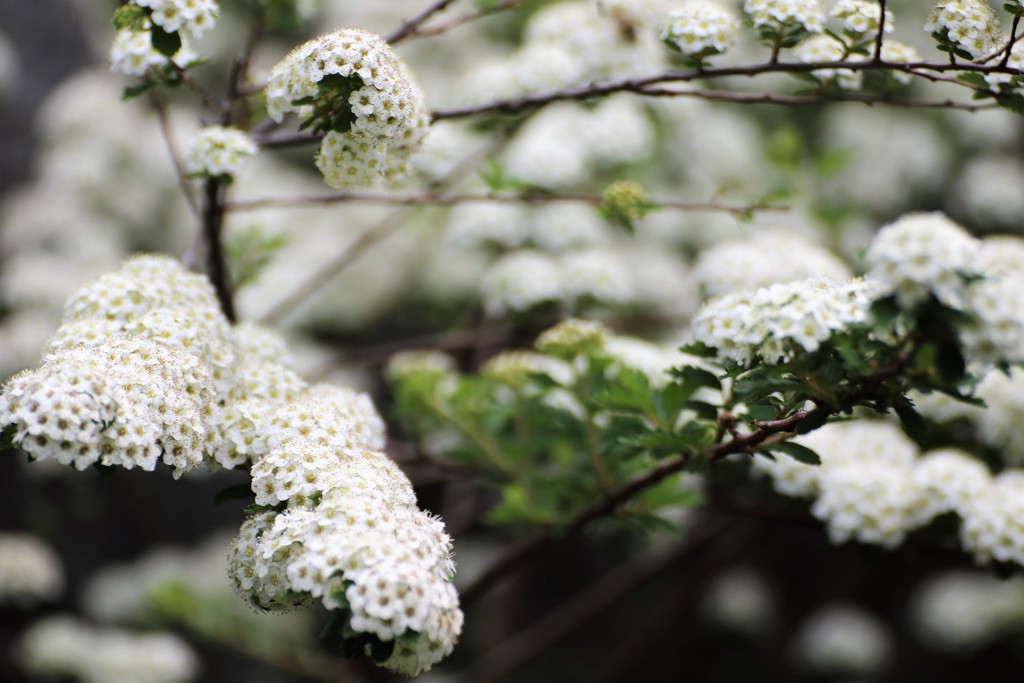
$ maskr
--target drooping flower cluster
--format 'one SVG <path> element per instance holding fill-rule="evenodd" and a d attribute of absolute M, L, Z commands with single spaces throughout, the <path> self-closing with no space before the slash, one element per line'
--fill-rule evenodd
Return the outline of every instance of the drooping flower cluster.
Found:
<path fill-rule="evenodd" d="M 167 66 L 170 59 L 178 68 L 185 68 L 199 57 L 190 48 L 191 41 L 200 37 L 215 24 L 220 12 L 217 0 L 133 0 L 122 7 L 115 16 L 115 23 L 119 29 L 110 50 L 110 59 L 113 71 L 127 76 L 145 76 L 151 68 Z M 159 34 L 155 44 L 154 33 Z"/>
<path fill-rule="evenodd" d="M 841 19 L 843 23 L 843 30 L 848 34 L 857 39 L 873 39 L 878 33 L 881 16 L 881 9 L 879 3 L 868 0 L 839 0 L 830 12 L 830 16 Z M 887 9 L 884 18 L 884 33 L 893 32 L 894 18 L 891 10 Z"/>
<path fill-rule="evenodd" d="M 778 362 L 800 351 L 813 352 L 836 331 L 851 325 L 867 321 L 870 306 L 878 291 L 878 285 L 870 280 L 855 280 L 845 283 L 837 283 L 825 278 L 814 278 L 810 280 L 776 284 L 753 291 L 734 292 L 712 300 L 699 311 L 692 321 L 692 332 L 695 340 L 717 349 L 726 358 L 745 364 L 758 357 L 767 362 Z"/>
<path fill-rule="evenodd" d="M 53 616 L 34 623 L 21 638 L 18 650 L 19 658 L 25 669 L 34 674 L 47 677 L 64 676 L 87 683 L 184 683 L 198 677 L 199 670 L 197 658 L 186 642 L 171 633 L 139 634 L 121 630 L 101 629 L 66 616 Z"/>
<path fill-rule="evenodd" d="M 53 457 L 82 469 L 94 463 L 152 470 L 159 459 L 174 467 L 176 476 L 202 463 L 231 468 L 250 462 L 255 502 L 268 510 L 248 520 L 235 543 L 230 574 L 251 603 L 267 609 L 293 606 L 313 597 L 350 612 L 349 627 L 364 635 L 369 653 L 390 669 L 410 674 L 424 670 L 450 652 L 461 629 L 462 616 L 452 581 L 451 544 L 441 521 L 418 509 L 412 487 L 397 466 L 384 455 L 385 428 L 369 397 L 347 389 L 326 385 L 307 386 L 291 368 L 286 346 L 274 334 L 251 325 L 230 327 L 218 308 L 210 283 L 169 258 L 144 256 L 82 288 L 67 303 L 65 321 L 53 339 L 41 368 L 13 377 L 0 397 L 0 422 L 18 444 L 35 458 Z"/>
<path fill-rule="evenodd" d="M 697 59 L 725 52 L 735 41 L 740 25 L 739 19 L 732 10 L 712 0 L 688 0 L 668 14 L 668 21 L 662 30 L 661 39 L 672 44 L 685 54 Z"/>
<path fill-rule="evenodd" d="M 999 21 L 990 5 L 984 0 L 940 0 L 926 17 L 924 29 L 940 41 L 940 46 L 947 45 L 950 50 L 961 50 L 976 59 L 987 55 L 995 49 L 1000 37 Z"/>
<path fill-rule="evenodd" d="M 285 113 L 294 112 L 326 133 L 315 161 L 328 185 L 337 188 L 366 186 L 381 178 L 394 178 L 406 172 L 411 155 L 421 144 L 427 132 L 430 120 L 422 92 L 405 66 L 381 37 L 359 29 L 346 28 L 299 45 L 274 68 L 266 91 L 268 114 L 276 121 L 281 121 Z"/>
<path fill-rule="evenodd" d="M 208 176 L 236 175 L 248 159 L 257 153 L 258 149 L 255 143 L 247 133 L 236 128 L 219 126 L 211 126 L 202 129 L 190 140 L 185 156 L 185 169 L 189 174 Z"/>
<path fill-rule="evenodd" d="M 304 436 L 289 436 L 286 428 L 281 433 L 285 449 L 295 451 L 295 464 L 268 461 L 274 452 L 255 463 L 253 487 L 260 499 L 275 500 L 290 492 L 290 507 L 279 513 L 271 511 L 252 516 L 243 526 L 229 556 L 229 572 L 240 594 L 258 608 L 282 611 L 318 598 L 330 609 L 348 612 L 348 628 L 362 637 L 368 655 L 387 669 L 410 675 L 421 673 L 452 651 L 461 629 L 463 619 L 451 579 L 454 572 L 450 541 L 440 521 L 417 508 L 411 485 L 394 463 L 382 453 L 322 437 L 316 441 Z M 330 421 L 330 413 L 316 413 L 310 426 L 318 419 Z"/>
<path fill-rule="evenodd" d="M 0 605 L 29 606 L 58 597 L 64 586 L 63 570 L 57 557 L 51 548 L 35 537 L 21 534 L 0 534 Z"/>
<path fill-rule="evenodd" d="M 769 28 L 780 34 L 796 30 L 817 33 L 823 31 L 825 18 L 824 12 L 817 0 L 747 0 L 744 6 L 744 11 L 752 21 L 755 28 Z"/>

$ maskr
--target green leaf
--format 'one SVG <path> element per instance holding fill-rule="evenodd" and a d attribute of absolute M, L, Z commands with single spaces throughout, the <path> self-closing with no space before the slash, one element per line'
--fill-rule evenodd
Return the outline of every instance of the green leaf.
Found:
<path fill-rule="evenodd" d="M 796 425 L 794 431 L 797 434 L 805 434 L 815 430 L 824 425 L 828 420 L 832 413 L 831 408 L 820 406 L 807 413 Z"/>
<path fill-rule="evenodd" d="M 0 430 L 0 452 L 15 450 L 17 447 L 14 442 L 14 429 L 9 426 Z"/>
<path fill-rule="evenodd" d="M 903 426 L 908 435 L 919 443 L 925 443 L 928 439 L 930 431 L 929 427 L 926 421 L 916 410 L 912 401 L 908 398 L 904 396 L 900 396 L 893 402 L 893 407 Z"/>
<path fill-rule="evenodd" d="M 705 402 L 692 400 L 685 403 L 684 407 L 694 412 L 701 419 L 712 422 L 716 422 L 718 418 L 718 407 Z"/>
<path fill-rule="evenodd" d="M 144 30 L 147 17 L 145 10 L 140 6 L 133 4 L 126 4 L 119 7 L 114 13 L 112 17 L 112 23 L 115 29 L 119 31 L 129 30 L 136 31 L 140 31 Z"/>
<path fill-rule="evenodd" d="M 671 453 L 688 451 L 699 445 L 700 435 L 692 432 L 675 433 L 658 430 L 646 433 L 623 436 L 618 439 L 620 444 L 641 448 L 663 451 L 665 455 Z"/>
<path fill-rule="evenodd" d="M 140 96 L 155 87 L 158 84 L 154 81 L 147 80 L 135 86 L 128 86 L 123 89 L 122 94 L 122 100 L 126 101 Z"/>
<path fill-rule="evenodd" d="M 173 57 L 182 46 L 181 38 L 177 31 L 173 32 L 168 32 L 164 30 L 159 26 L 154 24 L 150 29 L 152 46 L 159 53 L 169 58 Z"/>
<path fill-rule="evenodd" d="M 708 388 L 714 390 L 721 390 L 721 382 L 715 374 L 707 370 L 690 366 L 682 367 L 682 377 L 685 383 L 699 387 Z"/>
<path fill-rule="evenodd" d="M 681 347 L 680 351 L 685 354 L 701 358 L 717 358 L 718 354 L 718 350 L 702 342 L 694 342 Z"/>
<path fill-rule="evenodd" d="M 416 643 L 419 639 L 421 635 L 420 632 L 410 629 L 405 631 L 397 637 L 398 641 L 405 645 L 410 646 Z"/>
<path fill-rule="evenodd" d="M 769 446 L 768 449 L 772 452 L 780 452 L 803 464 L 816 466 L 821 464 L 820 456 L 810 448 L 794 442 L 780 442 Z"/>

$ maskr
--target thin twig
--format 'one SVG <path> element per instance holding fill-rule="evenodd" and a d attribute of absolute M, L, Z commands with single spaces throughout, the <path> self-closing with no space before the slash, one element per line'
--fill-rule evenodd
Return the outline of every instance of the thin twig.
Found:
<path fill-rule="evenodd" d="M 1012 54 L 1012 50 L 1019 37 L 1017 34 L 1019 24 L 1021 17 L 1015 13 L 1012 23 L 1010 35 L 1002 58 L 1000 64 L 1002 66 L 1007 66 L 1009 59 Z"/>
<path fill-rule="evenodd" d="M 174 168 L 178 183 L 190 210 L 197 219 L 200 215 L 199 202 L 192 183 L 186 175 L 179 152 L 174 131 L 167 112 L 166 106 L 161 97 L 156 92 L 150 92 L 150 100 L 155 111 L 163 139 Z"/>
<path fill-rule="evenodd" d="M 419 26 L 428 19 L 435 14 L 442 11 L 455 1 L 453 0 L 437 0 L 433 4 L 429 6 L 417 15 L 407 21 L 397 29 L 384 39 L 393 45 L 416 33 Z"/>
<path fill-rule="evenodd" d="M 402 195 L 374 193 L 351 193 L 289 197 L 266 198 L 254 200 L 229 202 L 227 209 L 234 212 L 249 211 L 271 208 L 303 207 L 344 203 L 359 203 L 406 206 L 433 205 L 447 206 L 466 203 L 482 202 L 512 204 L 567 203 L 581 203 L 597 206 L 603 202 L 600 196 L 577 194 L 522 193 L 518 194 L 447 194 L 426 192 L 418 194 Z M 707 202 L 665 201 L 651 200 L 660 207 L 674 210 L 720 212 L 743 216 L 758 212 L 774 212 L 789 211 L 788 207 L 764 204 L 734 205 L 711 201 Z"/>
<path fill-rule="evenodd" d="M 400 209 L 366 230 L 333 259 L 315 272 L 310 278 L 268 311 L 260 320 L 265 324 L 273 324 L 318 291 L 374 245 L 386 238 L 398 229 L 413 211 L 409 209 Z M 500 140 L 491 144 L 485 145 L 468 155 L 446 176 L 438 180 L 433 186 L 435 190 L 457 180 L 477 166 L 481 159 L 497 150 L 506 140 Z M 237 209 L 238 202 L 227 207 L 231 209 Z"/>
<path fill-rule="evenodd" d="M 474 21 L 497 14 L 503 11 L 515 9 L 520 6 L 522 0 L 505 0 L 487 9 L 472 12 L 468 12 L 454 17 L 446 22 L 439 22 L 431 26 L 417 29 L 414 35 L 408 38 L 423 38 L 434 37 L 448 33 L 453 30 Z"/>
<path fill-rule="evenodd" d="M 883 37 L 885 29 L 886 0 L 878 0 L 880 9 L 879 22 L 874 47 L 873 62 L 878 63 L 882 63 L 882 57 Z"/>
<path fill-rule="evenodd" d="M 895 99 L 885 95 L 856 95 L 852 94 L 808 95 L 783 95 L 767 93 L 747 93 L 728 91 L 682 89 L 666 87 L 649 86 L 636 90 L 639 95 L 657 97 L 687 97 L 712 101 L 720 101 L 744 104 L 764 104 L 786 106 L 799 106 L 821 104 L 846 103 L 861 104 L 867 106 L 879 105 L 906 108 L 917 108 L 928 109 L 939 108 L 975 111 L 999 107 L 993 103 L 965 102 L 952 99 Z M 971 87 L 954 79 L 941 79 L 952 81 L 965 87 Z M 914 74 L 926 77 L 924 74 Z M 936 76 L 929 79 L 936 80 Z"/>
<path fill-rule="evenodd" d="M 466 107 L 435 111 L 432 116 L 434 121 L 465 118 L 485 114 L 516 114 L 541 107 L 557 101 L 584 100 L 620 92 L 631 92 L 642 94 L 658 84 L 686 82 L 703 79 L 744 76 L 749 77 L 772 73 L 808 73 L 821 69 L 842 69 L 859 71 L 896 70 L 928 78 L 934 73 L 939 74 L 952 71 L 967 71 L 981 73 L 1020 73 L 1017 69 L 1001 65 L 989 66 L 966 63 L 953 65 L 927 62 L 902 63 L 858 61 L 836 61 L 815 63 L 767 63 L 749 66 L 706 68 L 694 71 L 676 72 L 671 71 L 644 77 L 624 79 L 605 83 L 591 84 Z M 886 97 L 878 97 L 878 104 L 893 103 Z M 684 91 L 664 91 L 664 94 L 682 95 Z M 950 106 L 946 101 L 939 101 L 934 106 Z M 968 83 L 958 82 L 968 88 Z M 822 101 L 831 101 L 836 98 L 829 98 Z M 734 101 L 743 101 L 742 96 Z M 806 103 L 818 103 L 814 100 Z"/>
<path fill-rule="evenodd" d="M 276 304 L 260 318 L 260 324 L 274 325 L 289 313 L 294 311 L 304 301 L 328 283 L 338 274 L 361 256 L 374 245 L 385 239 L 397 231 L 411 214 L 410 210 L 394 212 L 382 221 L 370 227 L 362 233 L 341 252 L 314 272 L 310 277 Z"/>

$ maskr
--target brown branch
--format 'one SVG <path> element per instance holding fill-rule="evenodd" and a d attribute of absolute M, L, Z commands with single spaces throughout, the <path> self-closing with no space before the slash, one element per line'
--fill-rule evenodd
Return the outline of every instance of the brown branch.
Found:
<path fill-rule="evenodd" d="M 436 111 L 433 115 L 433 121 L 464 118 L 484 114 L 515 114 L 537 108 L 557 101 L 574 100 L 584 100 L 620 92 L 631 92 L 643 94 L 645 89 L 658 84 L 740 76 L 749 77 L 773 73 L 808 73 L 821 69 L 843 69 L 854 71 L 896 70 L 928 78 L 931 73 L 942 73 L 954 71 L 965 71 L 981 73 L 1020 73 L 1017 69 L 1001 65 L 989 66 L 973 64 L 946 64 L 926 62 L 898 63 L 879 61 L 836 61 L 812 63 L 767 63 L 749 66 L 710 68 L 681 72 L 670 71 L 645 77 L 624 79 L 605 83 L 591 84 L 467 107 Z M 879 103 L 890 101 L 880 97 Z"/>
<path fill-rule="evenodd" d="M 207 260 L 210 279 L 213 285 L 222 310 L 229 322 L 234 323 L 236 318 L 223 244 L 222 235 L 226 187 L 216 178 L 208 178 L 205 187 L 205 203 L 203 215 L 203 235 L 207 250 Z"/>
<path fill-rule="evenodd" d="M 417 15 L 407 21 L 385 38 L 388 43 L 395 44 L 403 40 L 416 34 L 419 26 L 433 15 L 446 9 L 455 0 L 437 0 Z"/>
<path fill-rule="evenodd" d="M 886 0 L 878 0 L 880 11 L 879 24 L 875 41 L 872 61 L 875 63 L 882 63 L 882 55 L 883 38 L 885 26 Z"/>
<path fill-rule="evenodd" d="M 906 108 L 920 108 L 924 109 L 941 108 L 974 111 L 995 108 L 999 106 L 992 103 L 965 102 L 952 99 L 894 99 L 888 96 L 832 94 L 826 95 L 779 95 L 768 93 L 747 93 L 728 91 L 704 90 L 685 90 L 648 86 L 636 90 L 636 94 L 655 97 L 688 97 L 714 101 L 722 101 L 743 104 L 763 104 L 787 106 L 796 106 L 839 103 L 840 104 L 851 103 L 869 106 L 879 105 Z M 956 81 L 959 86 L 970 87 L 969 85 Z M 952 81 L 956 79 L 940 79 Z"/>
<path fill-rule="evenodd" d="M 231 211 L 248 211 L 272 208 L 282 208 L 299 206 L 330 205 L 341 203 L 362 203 L 405 206 L 432 205 L 446 206 L 475 202 L 484 202 L 514 204 L 525 203 L 581 203 L 598 206 L 602 203 L 602 197 L 582 194 L 546 194 L 537 192 L 516 194 L 447 194 L 427 192 L 422 194 L 401 195 L 374 193 L 351 193 L 270 198 L 230 202 L 226 208 Z M 747 215 L 755 212 L 778 211 L 789 211 L 788 207 L 783 207 L 764 204 L 744 205 L 732 205 L 711 201 L 705 202 L 667 201 L 651 200 L 661 208 L 689 211 L 723 212 L 735 215 Z"/>

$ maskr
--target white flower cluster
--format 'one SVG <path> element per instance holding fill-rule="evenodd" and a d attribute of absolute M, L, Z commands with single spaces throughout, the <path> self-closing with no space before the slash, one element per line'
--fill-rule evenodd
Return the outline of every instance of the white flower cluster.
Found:
<path fill-rule="evenodd" d="M 755 460 L 755 469 L 769 473 L 778 492 L 792 496 L 816 496 L 811 513 L 826 522 L 831 540 L 837 544 L 851 539 L 892 548 L 902 542 L 908 532 L 925 525 L 942 514 L 955 513 L 961 519 L 960 536 L 962 545 L 980 564 L 994 561 L 1024 565 L 1024 473 L 1010 469 L 993 478 L 986 466 L 968 454 L 954 449 L 940 449 L 917 457 L 915 446 L 896 428 L 884 423 L 858 422 L 830 424 L 796 441 L 820 453 L 822 466 L 808 466 L 780 456 L 773 462 Z"/>
<path fill-rule="evenodd" d="M 965 51 L 973 58 L 979 58 L 993 52 L 1000 39 L 999 21 L 990 5 L 984 0 L 939 0 L 927 16 L 924 26 L 925 31 L 935 36 L 939 36 L 951 43 L 954 48 Z"/>
<path fill-rule="evenodd" d="M 276 121 L 281 121 L 285 113 L 295 111 L 303 119 L 317 114 L 314 98 L 319 97 L 329 104 L 332 117 L 337 117 L 339 107 L 348 112 L 350 127 L 342 132 L 336 129 L 328 130 L 315 161 L 326 183 L 333 188 L 349 188 L 369 185 L 381 178 L 393 178 L 406 173 L 410 159 L 425 137 L 431 120 L 422 93 L 409 71 L 380 36 L 360 29 L 345 28 L 300 45 L 274 67 L 266 90 L 268 114 Z"/>
<path fill-rule="evenodd" d="M 230 328 L 221 314 L 209 282 L 201 276 L 188 273 L 170 258 L 144 256 L 128 260 L 121 269 L 81 288 L 66 304 L 64 323 L 56 333 L 40 368 L 16 375 L 8 382 L 0 399 L 0 423 L 13 430 L 14 441 L 34 459 L 53 458 L 82 470 L 95 463 L 153 470 L 158 459 L 173 467 L 177 476 L 201 463 L 216 447 L 217 400 L 230 391 L 235 356 L 228 339 Z"/>
<path fill-rule="evenodd" d="M 178 262 L 166 257 L 144 256 L 131 259 L 118 269 L 81 288 L 66 304 L 65 320 L 52 339 L 41 367 L 12 377 L 0 398 L 0 424 L 11 430 L 14 441 L 34 459 L 52 457 L 83 470 L 94 463 L 152 470 L 160 460 L 173 467 L 176 477 L 204 462 L 232 469 L 279 447 L 283 430 L 293 422 L 287 406 L 327 407 L 334 421 L 320 426 L 330 437 L 380 449 L 383 444 L 383 423 L 367 397 L 336 386 L 309 387 L 294 371 L 282 341 L 268 331 L 246 324 L 232 328 L 222 314 L 207 278 L 186 272 Z"/>
<path fill-rule="evenodd" d="M 969 500 L 962 510 L 961 542 L 965 549 L 972 553 L 976 562 L 983 564 L 993 561 L 1008 562 L 1024 566 L 1024 472 L 1017 470 L 1006 470 L 1000 474 L 978 495 Z"/>
<path fill-rule="evenodd" d="M 979 247 L 978 241 L 944 215 L 938 212 L 909 214 L 880 229 L 865 254 L 870 276 L 886 284 L 886 289 L 895 294 L 904 305 L 913 305 L 934 294 L 939 301 L 948 306 L 960 307 L 964 300 L 965 276 L 973 272 Z"/>
<path fill-rule="evenodd" d="M 1007 634 L 1024 619 L 1024 582 L 1019 578 L 1003 580 L 984 572 L 950 571 L 930 579 L 918 588 L 911 605 L 911 617 L 918 636 L 923 642 L 937 652 L 971 653 L 983 647 L 1003 634 Z"/>
<path fill-rule="evenodd" d="M 938 423 L 948 423 L 960 419 L 967 420 L 974 428 L 974 438 L 986 445 L 998 450 L 1004 463 L 1013 467 L 1024 465 L 1024 432 L 1020 429 L 1024 416 L 1024 372 L 1014 368 L 1008 376 L 1002 372 L 993 370 L 986 374 L 973 394 L 984 402 L 984 406 L 974 406 L 941 394 L 930 394 L 915 397 L 920 413 Z"/>
<path fill-rule="evenodd" d="M 35 622 L 23 635 L 19 644 L 19 658 L 27 671 L 40 676 L 68 676 L 85 683 L 183 683 L 197 678 L 199 670 L 197 658 L 187 643 L 171 633 L 142 634 L 110 629 L 101 629 L 66 616 L 54 616 Z"/>
<path fill-rule="evenodd" d="M 166 33 L 179 35 L 181 46 L 170 60 L 180 68 L 185 68 L 199 57 L 189 47 L 191 39 L 201 37 L 204 32 L 212 28 L 221 11 L 216 0 L 132 0 L 129 4 L 148 10 L 142 30 L 123 29 L 118 32 L 111 47 L 110 58 L 113 71 L 128 76 L 145 76 L 151 67 L 159 67 L 168 65 L 168 58 L 154 47 L 152 41 L 152 30 L 154 26 Z"/>
<path fill-rule="evenodd" d="M 881 16 L 881 8 L 878 2 L 871 0 L 839 0 L 830 12 L 831 17 L 840 18 L 843 22 L 843 30 L 850 35 L 858 39 L 873 39 L 878 33 Z M 894 18 L 891 10 L 887 9 L 885 13 L 883 31 L 887 33 L 892 32 L 894 24 Z"/>
<path fill-rule="evenodd" d="M 992 476 L 984 464 L 964 452 L 952 449 L 934 450 L 919 458 L 917 446 L 891 423 L 858 420 L 844 423 L 833 423 L 794 440 L 818 453 L 822 461 L 820 466 L 806 465 L 781 455 L 773 460 L 755 459 L 754 469 L 769 474 L 777 491 L 786 496 L 816 498 L 811 510 L 813 515 L 827 524 L 829 536 L 834 543 L 842 543 L 851 539 L 890 548 L 902 543 L 907 533 L 927 524 L 940 515 L 952 512 L 967 520 L 978 501 L 988 499 Z"/>
<path fill-rule="evenodd" d="M 1018 267 L 989 263 L 983 258 L 982 243 L 940 213 L 907 215 L 879 232 L 866 253 L 871 276 L 883 282 L 887 291 L 894 293 L 904 305 L 912 305 L 933 295 L 943 304 L 966 312 L 974 319 L 961 333 L 970 358 L 985 363 L 1018 363 L 1024 360 L 1024 301 L 1017 295 L 1024 286 L 1024 270 Z"/>
<path fill-rule="evenodd" d="M 329 438 L 313 444 L 305 436 L 290 437 L 297 465 L 292 468 L 279 464 L 263 467 L 267 455 L 253 466 L 267 471 L 258 475 L 264 482 L 277 479 L 270 498 L 276 501 L 284 490 L 295 490 L 313 480 L 317 495 L 304 495 L 300 489 L 283 512 L 263 512 L 246 520 L 229 555 L 229 572 L 239 593 L 257 607 L 270 610 L 288 609 L 319 598 L 327 608 L 349 611 L 348 628 L 394 647 L 380 665 L 409 676 L 423 672 L 452 651 L 464 620 L 451 579 L 454 572 L 450 542 L 441 521 L 417 508 L 412 487 L 396 465 L 382 453 L 366 449 L 361 451 L 330 444 Z M 253 486 L 259 496 L 268 497 L 254 478 Z"/>
<path fill-rule="evenodd" d="M 821 34 L 808 37 L 799 43 L 793 50 L 794 55 L 802 62 L 811 64 L 823 62 L 850 61 L 865 61 L 867 56 L 856 53 L 847 54 L 847 46 L 840 40 L 830 35 Z M 834 81 L 840 88 L 848 90 L 857 90 L 861 88 L 863 81 L 863 72 L 850 69 L 841 68 L 839 69 L 817 69 L 810 71 L 812 75 L 824 82 Z"/>
<path fill-rule="evenodd" d="M 150 17 L 151 21 L 165 31 L 171 33 L 183 30 L 197 38 L 201 37 L 204 32 L 212 28 L 220 12 L 217 0 L 130 0 L 133 4 L 151 10 Z"/>
<path fill-rule="evenodd" d="M 64 574 L 58 558 L 52 549 L 37 538 L 31 535 L 3 533 L 0 537 L 0 605 L 30 606 L 59 596 L 64 586 Z"/>
<path fill-rule="evenodd" d="M 569 189 L 585 183 L 601 169 L 625 163 L 641 161 L 650 155 L 657 135 L 646 107 L 635 99 L 620 95 L 608 98 L 592 109 L 570 102 L 560 102 L 550 105 L 528 119 L 511 140 L 501 159 L 504 169 L 510 177 L 551 189 Z M 550 144 L 555 139 L 559 144 Z"/>
<path fill-rule="evenodd" d="M 855 280 L 841 284 L 825 278 L 813 278 L 809 280 L 776 284 L 753 291 L 735 292 L 713 299 L 697 312 L 691 324 L 694 339 L 719 350 L 722 356 L 740 363 L 748 363 L 757 358 L 770 362 L 779 362 L 800 351 L 814 352 L 835 332 L 853 324 L 867 322 L 871 302 L 877 297 L 879 287 L 872 280 Z"/>
<path fill-rule="evenodd" d="M 247 133 L 236 128 L 219 126 L 210 126 L 199 131 L 189 142 L 184 159 L 186 171 L 190 174 L 212 176 L 234 175 L 238 173 L 248 159 L 257 153 L 258 149 L 255 143 Z"/>
<path fill-rule="evenodd" d="M 731 9 L 721 5 L 713 0 L 687 0 L 683 4 L 669 13 L 668 21 L 662 30 L 661 39 L 674 45 L 682 52 L 697 58 L 723 53 L 735 42 L 740 26 L 739 19 Z"/>
<path fill-rule="evenodd" d="M 796 31 L 819 33 L 824 29 L 825 14 L 817 0 L 746 0 L 744 11 L 751 20 L 756 29 L 769 28 L 780 34 Z"/>
<path fill-rule="evenodd" d="M 817 674 L 867 676 L 877 675 L 888 664 L 893 651 L 889 633 L 878 619 L 855 606 L 842 604 L 834 604 L 820 609 L 809 617 L 802 625 L 793 644 L 793 657 L 806 669 Z"/>
<path fill-rule="evenodd" d="M 710 298 L 740 290 L 755 289 L 778 283 L 820 277 L 841 281 L 853 277 L 850 268 L 829 250 L 796 233 L 777 231 L 769 231 L 744 239 L 723 241 L 702 250 L 696 261 L 694 272 L 703 293 Z"/>
<path fill-rule="evenodd" d="M 483 278 L 481 288 L 485 309 L 490 316 L 499 316 L 511 312 L 524 311 L 544 303 L 563 303 L 574 308 L 592 301 L 610 306 L 636 302 L 637 297 L 632 275 L 619 254 L 607 248 L 593 247 L 569 251 L 555 258 L 538 251 L 522 250 L 507 254 L 493 264 Z"/>
<path fill-rule="evenodd" d="M 167 66 L 170 61 L 179 68 L 186 68 L 200 57 L 192 48 L 186 36 L 182 36 L 182 45 L 170 59 L 153 47 L 149 30 L 137 31 L 126 29 L 118 32 L 111 45 L 109 56 L 112 71 L 127 76 L 145 76 L 151 68 Z"/>

